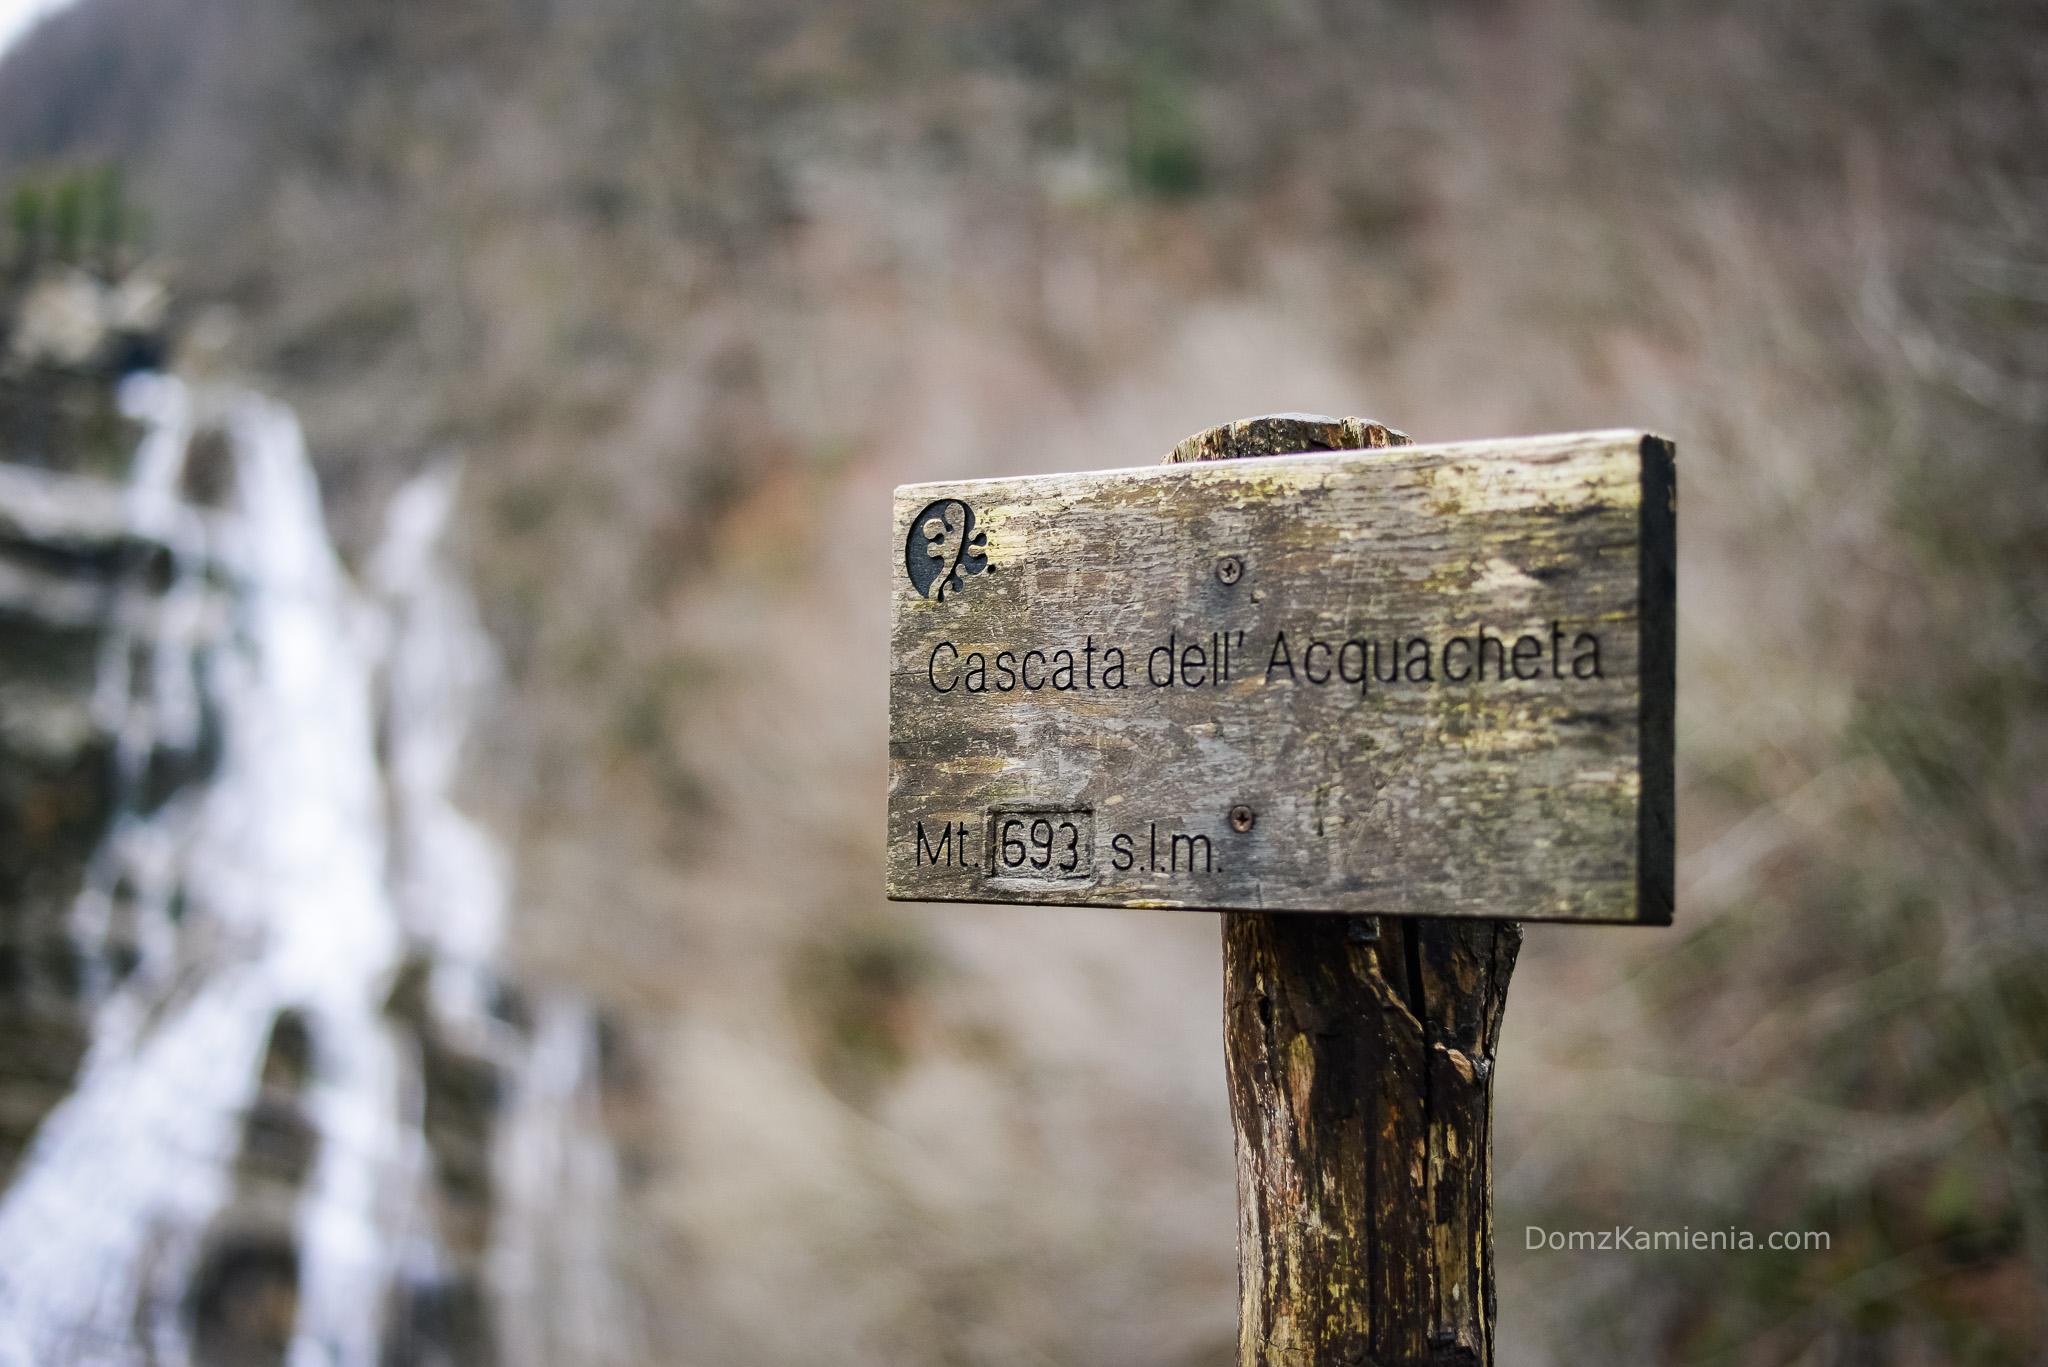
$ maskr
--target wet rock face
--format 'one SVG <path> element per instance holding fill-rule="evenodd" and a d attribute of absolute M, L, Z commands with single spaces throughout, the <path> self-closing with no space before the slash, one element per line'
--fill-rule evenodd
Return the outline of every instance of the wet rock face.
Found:
<path fill-rule="evenodd" d="M 118 484 L 141 428 L 117 410 L 115 382 L 132 361 L 161 353 L 161 290 L 139 273 L 112 285 L 74 267 L 18 277 L 0 301 L 0 523 L 0 879 L 0 1189 L 4 1187 L 36 1126 L 69 1090 L 87 1045 L 84 973 L 66 922 L 89 861 L 119 805 L 115 739 L 95 692 L 122 615 L 161 592 L 164 549 L 128 528 Z M 143 757 L 142 785 L 160 799 L 204 768 L 152 753 Z M 120 973 L 124 956 L 118 905 L 109 931 L 110 967 Z"/>
<path fill-rule="evenodd" d="M 62 316 L 27 329 L 18 316 L 0 345 L 0 1357 L 12 1362 L 270 1367 L 314 1358 L 347 1367 L 587 1360 L 612 1321 L 604 1236 L 613 1167 L 597 1104 L 596 1035 L 586 1008 L 569 996 L 514 990 L 495 965 L 506 890 L 496 845 L 449 800 L 472 697 L 494 666 L 465 589 L 435 552 L 455 494 L 454 468 L 426 472 L 394 498 L 386 541 L 358 583 L 335 557 L 298 425 L 288 408 L 258 396 L 118 369 Z M 112 469 L 78 432 L 27 460 L 6 460 L 10 402 L 57 405 L 99 386 L 95 404 L 141 417 L 132 459 Z M 565 1267 L 589 1288 L 565 1295 L 549 1281 Z"/>
<path fill-rule="evenodd" d="M 0 328 L 0 459 L 25 466 L 121 479 L 141 429 L 121 413 L 114 397 L 114 382 L 124 374 L 162 364 L 167 293 L 150 272 L 131 269 L 110 280 L 74 261 L 16 261 Z"/>
<path fill-rule="evenodd" d="M 87 1044 L 80 970 L 64 920 L 91 854 L 113 811 L 112 740 L 92 722 L 90 706 L 100 634 L 92 628 L 56 625 L 0 607 L 0 658 L 8 662 L 0 690 L 0 1186 L 5 1184 L 38 1122 L 68 1091 Z"/>
<path fill-rule="evenodd" d="M 318 1152 L 318 1130 L 303 1108 L 303 1094 L 313 1063 L 313 1042 L 303 1015 L 285 1010 L 273 1021 L 256 1096 L 244 1114 L 240 1149 L 233 1168 L 233 1195 L 211 1228 L 186 1301 L 194 1361 L 212 1367 L 275 1367 L 286 1359 L 296 1321 L 299 1289 L 299 1259 L 293 1227 L 294 1214 Z"/>
<path fill-rule="evenodd" d="M 211 1367 L 275 1367 L 285 1360 L 297 1315 L 298 1253 L 288 1236 L 262 1240 L 243 1239 L 220 1244 L 202 1265 L 190 1311 L 193 1324 L 192 1347 L 195 1361 Z"/>
<path fill-rule="evenodd" d="M 461 1045 L 436 1017 L 430 998 L 431 959 L 415 952 L 404 962 L 384 1009 L 387 1019 L 408 1038 L 419 1064 L 420 1122 L 434 1176 L 426 1199 L 444 1256 L 436 1277 L 394 1289 L 384 1353 L 388 1367 L 437 1364 L 466 1367 L 499 1361 L 492 1334 L 485 1264 L 490 1252 L 494 1206 L 493 1139 L 505 1081 L 499 1063 Z"/>
<path fill-rule="evenodd" d="M 111 402 L 111 385 L 100 375 L 48 363 L 0 371 L 0 437 L 11 460 L 31 467 L 83 472 L 106 478 L 117 477 L 137 437 L 135 425 L 121 416 Z"/>

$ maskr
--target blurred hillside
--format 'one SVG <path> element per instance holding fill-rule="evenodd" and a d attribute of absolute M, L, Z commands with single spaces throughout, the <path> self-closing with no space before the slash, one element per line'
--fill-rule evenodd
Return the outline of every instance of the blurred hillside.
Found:
<path fill-rule="evenodd" d="M 299 409 L 345 554 L 366 554 L 392 492 L 433 461 L 463 462 L 458 537 L 507 672 L 465 795 L 517 852 L 516 958 L 528 978 L 581 985 L 609 1012 L 610 1119 L 631 1183 L 623 1354 L 646 1362 L 1220 1364 L 1234 1356 L 1233 1183 L 1222 1080 L 1217 925 L 1200 916 L 892 907 L 880 900 L 886 496 L 898 481 L 1150 463 L 1199 427 L 1284 408 L 1376 416 L 1425 440 L 1630 424 L 1674 435 L 1682 460 L 1681 908 L 1668 933 L 1533 927 L 1508 1009 L 1497 1152 L 1503 1358 L 1511 1362 L 2020 1363 L 2048 1351 L 2048 906 L 2048 12 L 1985 0 L 1242 2 L 1002 3 L 589 0 L 81 0 L 0 63 L 0 168 L 18 184 L 116 165 L 171 276 L 178 369 L 255 380 Z M 1521 1230 L 1615 1225 L 1826 1229 L 1827 1253 L 1637 1256 L 1527 1252 Z M 9 257 L 30 270 L 54 224 L 17 215 Z"/>

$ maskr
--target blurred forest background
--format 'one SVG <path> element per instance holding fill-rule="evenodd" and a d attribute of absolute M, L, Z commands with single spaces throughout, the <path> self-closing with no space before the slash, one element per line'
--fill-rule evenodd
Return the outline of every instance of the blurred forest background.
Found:
<path fill-rule="evenodd" d="M 459 547 L 503 667 L 462 798 L 514 852 L 516 972 L 587 993 L 605 1020 L 606 1115 L 626 1187 L 610 1230 L 620 1292 L 602 1360 L 657 1363 L 1218 1364 L 1234 1360 L 1233 1174 L 1221 1063 L 1219 929 L 1209 916 L 893 906 L 881 900 L 888 491 L 901 481 L 1147 464 L 1205 425 L 1286 408 L 1375 417 L 1427 441 L 1630 424 L 1674 436 L 1681 464 L 1680 911 L 1666 932 L 1532 927 L 1507 1008 L 1496 1155 L 1503 1363 L 2027 1363 L 2048 1349 L 2048 8 L 1987 0 L 1137 0 L 79 0 L 0 61 L 0 171 L 18 192 L 8 249 L 16 286 L 92 233 L 86 185 L 130 205 L 119 231 L 169 278 L 173 367 L 260 386 L 299 410 L 344 558 L 361 561 L 395 489 L 432 462 L 460 459 Z M 1524 1226 L 1827 1230 L 1827 1252 L 1611 1254 L 1526 1251 Z"/>

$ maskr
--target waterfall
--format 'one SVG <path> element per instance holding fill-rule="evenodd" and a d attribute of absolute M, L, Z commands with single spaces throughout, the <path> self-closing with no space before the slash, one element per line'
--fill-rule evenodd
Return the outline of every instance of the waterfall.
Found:
<path fill-rule="evenodd" d="M 88 868 L 71 920 L 90 1009 L 90 1043 L 72 1090 L 43 1120 L 0 1202 L 0 1367 L 206 1362 L 210 1334 L 268 1335 L 291 1367 L 375 1367 L 407 1333 L 433 1336 L 473 1300 L 494 1324 L 533 1316 L 542 1245 L 567 1237 L 544 1218 L 567 1183 L 583 1220 L 609 1197 L 609 1152 L 595 1118 L 593 1032 L 587 1010 L 569 998 L 545 998 L 515 1024 L 495 968 L 508 889 L 503 855 L 449 798 L 469 717 L 493 660 L 467 593 L 436 552 L 456 492 L 453 468 L 430 469 L 398 493 L 360 588 L 332 549 L 296 417 L 260 395 L 195 390 L 166 375 L 135 375 L 123 383 L 122 408 L 145 426 L 125 496 L 130 534 L 162 549 L 157 584 L 125 583 L 101 647 L 94 715 L 114 740 L 119 812 Z M 426 1116 L 439 1078 L 472 1079 L 468 1094 L 506 1096 L 498 1114 L 472 1123 L 490 1154 L 485 1207 L 469 1211 L 438 1188 L 474 1145 L 439 1141 Z M 200 509 L 178 493 L 200 431 L 221 432 L 233 462 L 233 509 Z M 167 755 L 203 777 L 162 791 Z M 476 1361 L 489 1334 L 443 1355 Z"/>

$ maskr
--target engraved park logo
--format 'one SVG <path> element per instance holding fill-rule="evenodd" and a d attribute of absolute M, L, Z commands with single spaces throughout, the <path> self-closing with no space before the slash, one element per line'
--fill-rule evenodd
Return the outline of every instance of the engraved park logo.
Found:
<path fill-rule="evenodd" d="M 963 500 L 945 499 L 933 502 L 912 520 L 907 540 L 905 562 L 909 578 L 922 596 L 942 602 L 949 591 L 957 593 L 964 587 L 964 576 L 980 574 L 989 569 L 986 553 L 986 533 L 976 532 L 974 512 Z"/>

